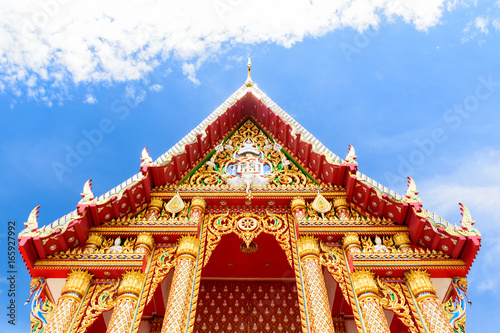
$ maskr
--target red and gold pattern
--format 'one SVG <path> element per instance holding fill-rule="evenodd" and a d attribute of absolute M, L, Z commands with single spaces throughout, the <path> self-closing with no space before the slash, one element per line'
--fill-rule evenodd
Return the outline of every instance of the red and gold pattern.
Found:
<path fill-rule="evenodd" d="M 354 286 L 354 291 L 356 292 L 361 310 L 363 321 L 369 333 L 391 333 L 380 301 L 380 297 L 378 293 L 378 287 L 374 277 L 374 273 L 368 270 L 358 270 L 351 274 L 352 281 Z"/>
<path fill-rule="evenodd" d="M 137 303 L 137 299 L 133 297 L 121 297 L 116 301 L 114 310 L 107 329 L 106 333 L 123 333 L 128 332 L 132 324 L 133 314 Z"/>
<path fill-rule="evenodd" d="M 453 331 L 445 315 L 442 310 L 442 303 L 435 297 L 429 297 L 420 300 L 419 303 L 422 313 L 426 321 L 427 325 L 431 332 L 441 332 L 452 333 Z"/>
<path fill-rule="evenodd" d="M 57 303 L 57 307 L 52 316 L 49 322 L 47 327 L 43 332 L 50 333 L 66 333 L 68 330 L 71 323 L 71 320 L 74 316 L 78 308 L 79 303 L 73 298 L 60 297 Z"/>
<path fill-rule="evenodd" d="M 297 241 L 298 245 L 298 250 L 301 262 L 304 278 L 307 303 L 307 309 L 311 324 L 310 323 L 311 333 L 334 332 L 333 321 L 329 309 L 327 293 L 319 259 L 319 255 L 320 251 L 317 238 L 304 236 Z"/>
<path fill-rule="evenodd" d="M 290 265 L 292 265 L 291 250 L 288 229 L 288 224 L 285 216 L 268 212 L 261 214 L 250 212 L 246 212 L 238 214 L 231 214 L 228 210 L 226 213 L 218 214 L 208 214 L 207 220 L 208 228 L 206 251 L 203 265 L 207 264 L 212 252 L 220 241 L 222 236 L 234 232 L 244 241 L 248 247 L 253 240 L 262 232 L 274 235 L 283 250 L 284 250 Z"/>
<path fill-rule="evenodd" d="M 162 333 L 169 333 L 180 332 L 184 327 L 185 321 L 189 315 L 187 310 L 191 293 L 190 287 L 195 276 L 195 260 L 197 256 L 199 242 L 195 237 L 188 236 L 181 238 L 177 251 L 177 255 L 173 280 L 171 289 L 168 300 L 164 321 L 162 327 Z"/>
<path fill-rule="evenodd" d="M 444 311 L 443 306 L 435 294 L 436 289 L 433 285 L 428 272 L 421 270 L 411 270 L 405 272 L 405 276 L 408 282 L 411 291 L 416 300 L 416 301 L 419 306 L 426 323 L 427 328 L 432 332 L 441 332 L 452 333 L 453 331 Z"/>
<path fill-rule="evenodd" d="M 65 333 L 67 332 L 76 313 L 79 305 L 82 299 L 89 287 L 93 275 L 83 270 L 74 270 L 69 273 L 65 284 L 62 290 L 62 295 L 57 302 L 57 306 L 44 332 L 51 333 Z"/>
<path fill-rule="evenodd" d="M 219 281 L 203 280 L 201 284 L 194 329 L 194 333 L 214 333 L 259 332 L 266 333 L 278 332 L 297 333 L 301 332 L 300 314 L 295 283 L 294 281 L 261 282 L 257 281 Z"/>
<path fill-rule="evenodd" d="M 137 303 L 139 294 L 140 294 L 144 279 L 144 275 L 139 271 L 130 271 L 124 273 L 118 289 L 118 295 L 110 321 L 106 333 L 123 333 L 128 332 L 132 325 L 133 317 Z"/>
<path fill-rule="evenodd" d="M 168 300 L 164 322 L 162 328 L 162 333 L 175 332 L 181 332 L 183 325 L 183 323 L 187 316 L 187 312 L 186 310 L 190 296 L 190 288 L 194 274 L 194 263 L 193 259 L 184 257 L 178 260 L 175 266 L 175 270 L 173 279 L 172 286 Z"/>
<path fill-rule="evenodd" d="M 468 210 L 462 205 L 462 226 L 454 226 L 421 207 L 412 179 L 405 199 L 357 171 L 353 147 L 344 161 L 332 154 L 257 88 L 248 77 L 246 84 L 204 122 L 155 163 L 144 150 L 141 172 L 101 197 L 90 200 L 91 189 L 84 189 L 85 197 L 75 211 L 39 229 L 35 209 L 26 222 L 27 228 L 19 234 L 19 247 L 33 277 L 68 278 L 55 307 L 51 296 L 60 294 L 58 290 L 40 289 L 37 297 L 53 304 L 52 316 L 44 316 L 39 304 L 32 307 L 32 314 L 47 324 L 32 326 L 32 333 L 62 332 L 83 333 L 87 331 L 137 333 L 151 322 L 150 333 L 304 332 L 310 333 L 337 332 L 387 333 L 391 329 L 419 333 L 465 331 L 465 295 L 460 295 L 461 304 L 453 304 L 454 292 L 449 292 L 445 311 L 429 278 L 453 278 L 463 281 L 480 246 L 480 235 Z M 264 234 L 258 248 L 263 257 L 250 253 L 250 244 L 257 250 L 256 239 L 261 233 L 273 235 L 288 259 L 289 267 L 277 261 L 276 246 L 270 247 Z M 211 254 L 223 236 L 232 233 L 238 236 L 224 238 L 221 245 L 232 257 L 216 254 L 207 267 Z M 295 281 L 283 280 L 285 269 L 287 274 L 295 273 Z M 111 318 L 108 323 L 101 314 L 113 308 Z M 324 280 L 322 265 L 334 279 Z M 389 323 L 383 310 L 395 313 Z M 241 268 L 241 263 L 252 271 L 252 278 Z M 68 267 L 84 268 L 89 271 L 68 271 Z M 443 279 L 440 288 L 447 289 Z M 413 270 L 417 266 L 428 271 Z"/>

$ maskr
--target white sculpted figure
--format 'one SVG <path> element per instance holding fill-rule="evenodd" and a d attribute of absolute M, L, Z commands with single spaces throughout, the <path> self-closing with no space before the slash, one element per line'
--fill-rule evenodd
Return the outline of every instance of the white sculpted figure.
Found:
<path fill-rule="evenodd" d="M 121 253 L 122 251 L 121 241 L 120 237 L 117 237 L 114 242 L 114 245 L 109 248 L 109 252 L 112 253 Z"/>
<path fill-rule="evenodd" d="M 383 245 L 382 242 L 381 238 L 377 236 L 375 239 L 375 243 L 376 243 L 374 247 L 374 251 L 377 252 L 387 252 L 387 248 L 386 245 Z"/>
<path fill-rule="evenodd" d="M 231 186 L 240 187 L 245 187 L 246 193 L 250 195 L 252 187 L 259 186 L 267 186 L 272 176 L 272 164 L 264 158 L 262 153 L 257 148 L 251 139 L 247 139 L 235 155 L 233 160 L 226 165 L 226 170 L 223 176 L 228 184 Z"/>

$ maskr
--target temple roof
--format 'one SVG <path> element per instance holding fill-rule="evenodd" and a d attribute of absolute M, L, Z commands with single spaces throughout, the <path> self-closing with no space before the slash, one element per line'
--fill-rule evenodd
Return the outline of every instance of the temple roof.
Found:
<path fill-rule="evenodd" d="M 253 83 L 249 77 L 245 83 L 195 128 L 169 150 L 154 161 L 144 151 L 140 172 L 95 199 L 88 182 L 76 210 L 39 229 L 36 217 L 38 211 L 36 207 L 26 223 L 27 228 L 19 234 L 19 244 L 22 255 L 30 271 L 35 260 L 44 258 L 48 255 L 84 244 L 90 228 L 107 221 L 133 215 L 147 206 L 153 188 L 178 184 L 198 165 L 245 119 L 251 119 L 267 132 L 295 160 L 320 183 L 319 187 L 339 186 L 346 189 L 348 203 L 373 216 L 389 219 L 408 227 L 412 242 L 433 250 L 438 249 L 454 258 L 461 258 L 469 268 L 480 246 L 480 233 L 472 226 L 473 222 L 466 208 L 462 208 L 464 217 L 460 226 L 454 225 L 423 208 L 412 180 L 405 196 L 398 194 L 360 172 L 359 173 L 352 146 L 345 160 L 334 154 L 273 101 Z"/>

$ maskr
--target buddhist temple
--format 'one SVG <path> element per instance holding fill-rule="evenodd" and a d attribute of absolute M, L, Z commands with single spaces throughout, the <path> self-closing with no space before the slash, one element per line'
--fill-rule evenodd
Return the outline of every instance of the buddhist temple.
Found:
<path fill-rule="evenodd" d="M 359 172 L 354 147 L 347 147 L 344 160 L 334 154 L 262 92 L 252 80 L 249 62 L 247 81 L 199 125 L 164 154 L 153 160 L 145 147 L 138 163 L 138 173 L 101 196 L 94 196 L 91 180 L 85 183 L 76 210 L 45 226 L 38 226 L 38 206 L 31 212 L 19 237 L 19 249 L 31 276 L 31 332 L 58 333 L 106 332 L 111 333 L 219 333 L 244 332 L 295 333 L 356 332 L 465 333 L 467 294 L 466 276 L 480 247 L 481 237 L 467 208 L 460 203 L 463 218 L 457 225 L 448 222 L 423 207 L 414 181 L 409 177 L 406 195 L 400 195 Z"/>

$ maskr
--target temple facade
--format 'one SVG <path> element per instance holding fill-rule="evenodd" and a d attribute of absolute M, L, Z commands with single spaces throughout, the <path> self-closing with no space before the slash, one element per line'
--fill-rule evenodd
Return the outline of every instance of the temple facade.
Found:
<path fill-rule="evenodd" d="M 344 160 L 333 154 L 260 90 L 250 79 L 250 67 L 246 83 L 176 145 L 154 161 L 144 148 L 138 173 L 100 197 L 93 196 L 91 180 L 86 183 L 76 210 L 50 224 L 38 227 L 38 207 L 32 211 L 19 238 L 19 249 L 33 279 L 31 283 L 31 332 L 58 333 L 106 332 L 111 333 L 155 332 L 162 333 L 301 332 L 305 333 L 346 332 L 464 333 L 467 285 L 466 276 L 479 249 L 481 237 L 466 207 L 460 204 L 463 218 L 459 225 L 451 224 L 422 207 L 415 184 L 410 177 L 405 195 L 397 194 L 358 171 L 354 149 L 350 147 Z"/>

